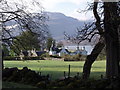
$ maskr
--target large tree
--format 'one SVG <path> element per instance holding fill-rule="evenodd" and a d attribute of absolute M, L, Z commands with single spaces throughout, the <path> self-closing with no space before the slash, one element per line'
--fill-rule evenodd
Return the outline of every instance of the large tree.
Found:
<path fill-rule="evenodd" d="M 119 7 L 117 2 L 104 2 L 104 25 L 105 33 L 106 49 L 107 59 L 106 74 L 107 78 L 114 78 L 119 77 L 119 72 L 120 74 L 119 67 L 119 63 L 120 57 L 119 59 L 120 52 L 119 50 L 120 46 L 119 37 L 120 39 L 118 31 L 119 30 L 120 22 L 120 16 L 119 16 L 120 14 Z"/>
<path fill-rule="evenodd" d="M 41 48 L 39 44 L 39 40 L 37 35 L 29 31 L 25 31 L 24 33 L 20 33 L 22 34 L 16 37 L 17 39 L 15 39 L 13 41 L 11 46 L 10 47 L 15 53 L 19 55 L 21 50 L 24 50 L 22 51 L 27 50 L 34 50 L 32 49 L 40 50 L 40 48 Z M 22 44 L 24 46 L 21 46 L 21 45 L 19 42 L 23 43 Z M 18 39 L 20 40 L 18 41 L 17 38 Z"/>
<path fill-rule="evenodd" d="M 40 42 L 39 41 L 40 45 L 41 46 L 45 46 L 43 45 L 45 42 L 46 38 L 48 34 L 47 26 L 45 22 L 47 18 L 46 17 L 45 12 L 44 14 L 43 9 L 39 3 L 40 2 L 34 1 L 36 0 L 31 1 L 30 5 L 26 4 L 28 3 L 23 1 L 25 0 L 20 0 L 16 2 L 14 2 L 7 0 L 0 0 L 0 26 L 2 29 L 2 40 L 1 38 L 2 43 L 4 43 L 11 46 L 11 45 L 15 45 L 12 43 L 15 39 L 20 42 L 19 43 L 24 49 L 24 45 L 21 44 L 23 43 L 19 40 L 20 39 L 15 37 L 19 35 L 22 31 L 23 33 L 27 30 L 39 36 L 38 37 L 38 38 Z M 38 11 L 38 13 L 32 12 L 37 9 Z"/>
<path fill-rule="evenodd" d="M 89 77 L 91 66 L 101 51 L 106 44 L 106 55 L 107 59 L 106 68 L 106 77 L 109 78 L 118 77 L 120 72 L 119 69 L 119 57 L 120 53 L 119 49 L 120 44 L 119 39 L 120 38 L 118 34 L 119 27 L 120 23 L 120 18 L 119 14 L 120 14 L 119 10 L 119 6 L 118 2 L 104 2 L 102 3 L 103 9 L 104 17 L 102 22 L 104 23 L 102 24 L 101 24 L 102 17 L 101 19 L 100 17 L 97 10 L 98 10 L 98 6 L 99 0 L 94 0 L 93 7 L 93 12 L 96 19 L 96 23 L 95 24 L 99 32 L 100 36 L 104 39 L 106 40 L 104 41 L 103 39 L 101 44 L 101 42 L 97 43 L 91 54 L 87 56 L 86 62 L 85 62 L 83 70 L 83 78 L 85 78 L 85 79 Z M 102 25 L 103 25 L 104 30 L 102 29 Z"/>
<path fill-rule="evenodd" d="M 47 40 L 47 44 L 46 42 L 47 46 L 47 50 L 51 50 L 50 49 L 53 43 L 54 39 L 51 37 L 50 36 Z"/>
<path fill-rule="evenodd" d="M 23 32 L 27 30 L 28 30 L 38 35 L 39 35 L 39 38 L 42 42 L 46 36 L 47 32 L 48 33 L 47 29 L 47 25 L 45 24 L 46 18 L 46 17 L 45 13 L 44 13 L 42 8 L 39 3 L 34 0 L 31 5 L 31 8 L 22 3 L 22 4 L 14 2 L 12 2 L 12 3 L 6 0 L 1 0 L 0 3 L 1 7 L 0 8 L 0 24 L 2 28 L 2 40 L 3 42 L 7 42 L 7 40 L 9 41 L 13 39 L 15 39 L 16 35 L 19 35 L 19 33 Z M 39 12 L 35 13 L 35 12 L 33 13 L 32 11 L 37 8 L 33 8 L 35 7 L 38 6 L 37 9 L 39 8 Z"/>
<path fill-rule="evenodd" d="M 73 37 L 69 36 L 66 36 L 69 38 L 67 39 L 72 41 L 76 40 L 80 42 L 79 43 L 85 40 L 87 40 L 91 42 L 92 38 L 93 40 L 95 35 L 96 37 L 96 33 L 99 37 L 99 38 L 98 42 L 95 45 L 90 55 L 88 55 L 84 64 L 83 71 L 83 79 L 85 79 L 89 78 L 90 73 L 92 65 L 97 58 L 100 53 L 105 46 L 106 44 L 106 55 L 107 59 L 106 68 L 106 77 L 109 78 L 114 77 L 118 77 L 119 71 L 120 73 L 119 69 L 120 47 L 120 32 L 119 34 L 120 27 L 119 29 L 120 21 L 120 2 L 115 2 L 115 0 L 112 1 L 114 2 L 105 2 L 103 1 L 99 2 L 99 0 L 94 0 L 94 4 L 93 2 L 88 9 L 88 10 L 92 10 L 95 18 L 95 19 L 96 20 L 91 23 L 89 23 L 85 24 L 83 28 L 78 29 L 77 35 Z"/>

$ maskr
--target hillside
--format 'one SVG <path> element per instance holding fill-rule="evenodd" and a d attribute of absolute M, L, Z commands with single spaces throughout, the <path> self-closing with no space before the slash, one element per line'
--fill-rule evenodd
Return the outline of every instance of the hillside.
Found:
<path fill-rule="evenodd" d="M 75 34 L 77 26 L 78 27 L 83 26 L 84 22 L 85 21 L 80 21 L 72 17 L 65 16 L 64 14 L 55 12 L 46 12 L 49 17 L 49 21 L 47 21 L 48 27 L 50 31 L 51 35 L 52 33 L 53 38 L 55 38 L 57 40 L 63 40 L 64 38 L 64 32 L 68 33 L 69 34 Z"/>

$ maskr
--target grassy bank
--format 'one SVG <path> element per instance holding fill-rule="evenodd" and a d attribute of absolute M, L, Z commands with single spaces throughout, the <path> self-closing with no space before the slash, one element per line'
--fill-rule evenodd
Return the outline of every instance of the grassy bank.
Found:
<path fill-rule="evenodd" d="M 81 76 L 82 68 L 83 70 L 84 61 L 64 62 L 65 61 L 53 60 L 55 61 L 51 60 L 38 60 L 34 61 L 36 60 L 32 61 L 32 60 L 30 61 L 4 61 L 5 68 L 6 67 L 19 67 L 17 68 L 22 69 L 24 67 L 28 67 L 30 69 L 34 70 L 38 72 L 38 71 L 42 73 L 42 75 L 50 74 L 51 76 L 51 78 L 52 80 L 57 79 L 63 77 L 64 73 L 63 72 L 65 71 L 67 75 L 68 69 L 68 65 L 71 65 L 71 76 L 77 75 L 75 74 L 78 72 L 79 72 Z M 92 69 L 91 77 L 94 78 L 99 78 L 101 75 L 102 73 L 104 76 L 105 72 L 105 61 L 97 61 L 93 64 Z"/>

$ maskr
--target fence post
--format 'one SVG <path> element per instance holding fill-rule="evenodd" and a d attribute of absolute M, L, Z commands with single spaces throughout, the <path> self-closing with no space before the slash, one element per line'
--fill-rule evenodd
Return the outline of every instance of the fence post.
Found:
<path fill-rule="evenodd" d="M 69 64 L 68 73 L 68 79 L 70 76 L 70 66 Z"/>
<path fill-rule="evenodd" d="M 66 72 L 64 70 L 64 77 L 66 80 Z"/>

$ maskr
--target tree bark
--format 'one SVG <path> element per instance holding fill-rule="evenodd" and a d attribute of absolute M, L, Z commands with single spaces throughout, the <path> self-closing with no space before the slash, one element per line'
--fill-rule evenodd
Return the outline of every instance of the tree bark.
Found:
<path fill-rule="evenodd" d="M 107 56 L 106 61 L 107 59 L 106 64 L 106 77 L 109 78 L 114 78 L 119 77 L 119 54 L 120 56 L 119 51 L 120 46 L 119 43 L 119 38 L 118 31 L 119 21 L 118 23 L 117 19 L 119 16 L 117 13 L 118 8 L 117 7 L 117 3 L 115 2 L 104 2 L 104 24 L 105 34 L 106 50 L 106 58 Z"/>
<path fill-rule="evenodd" d="M 3 60 L 4 54 L 3 49 L 1 53 L 2 55 L 2 71 L 4 69 L 4 65 Z"/>
<path fill-rule="evenodd" d="M 101 26 L 101 19 L 99 15 L 97 10 L 98 6 L 98 0 L 94 0 L 93 11 L 94 16 L 96 20 L 96 23 L 95 24 L 100 36 L 100 40 L 95 46 L 90 55 L 87 56 L 83 69 L 83 79 L 85 79 L 89 78 L 90 73 L 91 69 L 91 67 L 94 62 L 97 58 L 100 53 L 101 52 L 105 45 L 104 41 L 104 37 L 103 34 L 104 36 L 104 31 L 102 27 Z"/>
<path fill-rule="evenodd" d="M 118 45 L 119 49 L 119 53 L 118 51 L 119 57 L 118 56 L 119 59 L 119 78 L 120 76 L 120 26 L 119 24 L 118 30 L 118 34 L 119 46 Z"/>
<path fill-rule="evenodd" d="M 104 39 L 105 38 L 101 37 L 100 40 L 95 46 L 90 55 L 87 56 L 83 69 L 83 74 L 82 78 L 84 79 L 88 79 L 90 74 L 91 68 L 92 65 L 97 58 L 100 53 L 105 46 Z"/>

